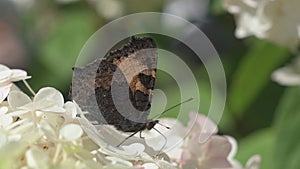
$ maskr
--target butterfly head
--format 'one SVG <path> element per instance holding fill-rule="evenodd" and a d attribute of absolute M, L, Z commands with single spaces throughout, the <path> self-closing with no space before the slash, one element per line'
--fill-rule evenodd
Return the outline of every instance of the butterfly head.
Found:
<path fill-rule="evenodd" d="M 151 130 L 153 127 L 154 129 L 154 127 L 158 122 L 159 124 L 159 120 L 150 120 L 150 121 L 146 123 L 146 129 Z"/>

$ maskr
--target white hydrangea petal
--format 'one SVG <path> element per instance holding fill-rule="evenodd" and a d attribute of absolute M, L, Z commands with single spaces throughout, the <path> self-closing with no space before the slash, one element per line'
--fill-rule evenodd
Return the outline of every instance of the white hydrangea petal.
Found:
<path fill-rule="evenodd" d="M 50 107 L 42 108 L 41 110 L 46 112 L 61 113 L 65 112 L 65 109 L 61 107 L 57 106 L 52 106 Z"/>
<path fill-rule="evenodd" d="M 69 101 L 64 104 L 64 109 L 66 110 L 63 116 L 65 120 L 65 123 L 71 122 L 75 119 L 77 114 L 81 114 L 79 113 L 81 112 L 77 113 L 78 112 L 76 111 L 81 111 L 77 104 L 73 102 Z"/>
<path fill-rule="evenodd" d="M 55 129 L 59 129 L 63 123 L 64 121 L 63 117 L 60 115 L 53 113 L 49 113 L 41 112 L 39 114 L 41 113 L 41 119 L 45 120 L 49 124 Z M 39 112 L 38 110 L 37 112 Z"/>
<path fill-rule="evenodd" d="M 143 137 L 145 137 L 145 140 L 147 144 L 148 145 L 157 151 L 161 151 L 163 147 L 163 152 L 168 152 L 174 148 L 178 148 L 183 142 L 183 140 L 186 135 L 186 130 L 185 128 L 180 121 L 170 118 L 161 118 L 163 119 L 159 119 L 161 124 L 162 124 L 171 128 L 169 130 L 165 127 L 160 125 L 156 125 L 155 128 L 163 134 L 158 133 L 156 130 L 146 130 L 142 132 Z"/>
<path fill-rule="evenodd" d="M 231 163 L 232 167 L 232 169 L 245 169 L 239 161 L 235 159 L 232 159 L 228 161 Z"/>
<path fill-rule="evenodd" d="M 32 122 L 28 122 L 26 123 L 21 124 L 23 125 L 18 126 L 10 131 L 11 134 L 21 134 L 31 131 L 33 129 L 34 123 Z"/>
<path fill-rule="evenodd" d="M 157 164 L 160 168 L 165 169 L 178 169 L 170 163 L 164 160 L 159 160 L 155 162 L 157 163 Z"/>
<path fill-rule="evenodd" d="M 228 140 L 231 145 L 231 150 L 228 156 L 229 159 L 233 159 L 237 152 L 238 147 L 236 139 L 232 138 L 234 137 L 229 136 L 225 136 Z"/>
<path fill-rule="evenodd" d="M 199 142 L 202 143 L 204 143 L 210 136 L 218 132 L 218 129 L 216 124 L 210 119 L 206 116 L 202 114 L 200 114 L 196 112 L 190 112 L 189 115 L 189 120 L 187 130 L 191 134 L 199 133 L 200 130 Z"/>
<path fill-rule="evenodd" d="M 128 145 L 121 146 L 124 150 L 125 151 L 129 153 L 136 154 L 140 154 L 145 150 L 145 146 L 142 144 L 138 143 L 135 143 L 131 144 L 127 146 Z"/>
<path fill-rule="evenodd" d="M 254 155 L 256 156 L 252 156 L 247 162 L 246 167 L 245 169 L 258 169 L 260 168 L 261 158 L 259 155 Z"/>
<path fill-rule="evenodd" d="M 287 67 L 280 68 L 273 72 L 272 75 L 272 80 L 280 84 L 285 86 L 300 85 L 300 73 L 295 71 L 292 67 L 291 67 L 285 66 Z"/>
<path fill-rule="evenodd" d="M 82 128 L 79 125 L 75 124 L 68 124 L 64 126 L 60 129 L 60 134 L 65 140 L 69 141 L 73 141 L 78 139 L 82 136 L 83 132 Z"/>
<path fill-rule="evenodd" d="M 32 77 L 28 76 L 27 77 L 27 72 L 23 70 L 17 69 L 12 69 L 11 81 L 18 81 L 28 79 Z"/>
<path fill-rule="evenodd" d="M 82 127 L 89 137 L 92 140 L 101 148 L 97 151 L 99 151 L 104 154 L 110 155 L 124 159 L 131 160 L 137 160 L 137 159 L 149 161 L 154 160 L 150 157 L 156 155 L 160 152 L 153 150 L 152 146 L 151 147 L 146 144 L 145 140 L 135 136 L 130 138 L 119 147 L 115 146 L 119 144 L 126 138 L 127 138 L 130 133 L 126 134 L 115 129 L 113 126 L 109 125 L 97 125 L 95 126 L 85 118 L 83 114 L 80 115 L 82 116 L 78 119 Z M 121 147 L 132 144 L 133 143 L 139 143 L 144 145 L 146 150 L 142 153 L 136 152 L 128 152 L 126 151 Z"/>
<path fill-rule="evenodd" d="M 24 93 L 20 91 L 14 90 L 9 93 L 8 99 L 8 103 L 11 108 L 15 108 L 14 109 L 27 104 L 32 102 L 29 96 L 28 96 Z"/>
<path fill-rule="evenodd" d="M 21 91 L 19 87 L 13 83 L 12 82 L 11 91 Z"/>
<path fill-rule="evenodd" d="M 143 169 L 159 169 L 159 168 L 156 164 L 152 163 L 145 163 L 142 165 Z"/>
<path fill-rule="evenodd" d="M 57 90 L 54 88 L 50 87 L 47 87 L 40 89 L 35 96 L 33 100 L 33 102 L 45 101 L 43 100 L 45 100 L 55 104 L 55 105 L 59 107 L 63 107 L 64 103 L 64 99 L 62 94 Z"/>
<path fill-rule="evenodd" d="M 11 124 L 13 122 L 13 118 L 11 116 L 7 115 L 1 115 L 0 118 L 0 127 L 3 127 L 4 128 Z"/>
<path fill-rule="evenodd" d="M 7 84 L 9 85 L 3 86 L 1 87 L 0 85 L 0 103 L 2 103 L 8 95 L 11 89 L 12 84 Z"/>
<path fill-rule="evenodd" d="M 12 72 L 9 70 L 5 70 L 7 71 L 0 71 L 0 84 L 4 84 L 5 86 L 9 81 L 10 83 L 10 79 L 12 75 Z"/>
<path fill-rule="evenodd" d="M 20 109 L 32 111 L 38 110 L 42 110 L 53 106 L 55 105 L 53 102 L 45 100 L 40 100 L 42 101 L 38 101 L 32 102 L 20 107 L 17 107 Z"/>
<path fill-rule="evenodd" d="M 169 149 L 166 151 L 165 152 L 169 157 L 170 158 L 175 161 L 178 162 L 180 161 L 181 155 L 183 151 L 182 147 L 183 143 L 180 144 L 173 148 Z"/>
<path fill-rule="evenodd" d="M 236 36 L 240 38 L 251 35 L 255 36 L 262 39 L 266 39 L 282 46 L 287 47 L 291 49 L 291 51 L 296 51 L 300 41 L 298 29 L 300 20 L 299 16 L 298 7 L 300 5 L 300 1 L 296 0 L 290 0 L 286 1 L 280 0 L 266 0 L 262 1 L 246 0 L 225 0 L 224 3 L 225 8 L 231 13 L 235 15 L 236 19 L 237 28 L 236 29 Z M 287 32 L 284 34 L 280 33 L 282 32 Z"/>
<path fill-rule="evenodd" d="M 41 120 L 40 125 L 41 128 L 46 137 L 51 141 L 53 141 L 53 142 L 57 140 L 57 136 L 55 130 L 53 129 L 51 125 L 49 125 L 47 121 L 43 120 Z"/>
<path fill-rule="evenodd" d="M 6 114 L 8 111 L 8 107 L 4 106 L 2 107 L 0 107 L 0 116 Z"/>
<path fill-rule="evenodd" d="M 16 127 L 24 124 L 29 122 L 31 120 L 26 119 L 23 119 L 19 120 L 6 127 L 7 130 L 10 130 Z"/>
<path fill-rule="evenodd" d="M 110 161 L 111 161 L 112 164 L 117 164 L 125 166 L 129 166 L 129 167 L 134 165 L 130 162 L 117 157 L 109 156 L 108 156 L 104 158 Z"/>
<path fill-rule="evenodd" d="M 8 70 L 10 70 L 8 67 L 2 64 L 0 64 L 0 72 Z"/>
<path fill-rule="evenodd" d="M 21 116 L 27 113 L 29 113 L 29 111 L 25 110 L 18 110 L 20 111 L 16 111 L 9 113 L 10 116 L 15 117 Z"/>
<path fill-rule="evenodd" d="M 50 163 L 49 164 L 50 160 L 49 157 L 41 150 L 36 147 L 34 147 L 30 149 L 25 153 L 27 165 L 32 168 L 37 169 L 48 168 Z"/>

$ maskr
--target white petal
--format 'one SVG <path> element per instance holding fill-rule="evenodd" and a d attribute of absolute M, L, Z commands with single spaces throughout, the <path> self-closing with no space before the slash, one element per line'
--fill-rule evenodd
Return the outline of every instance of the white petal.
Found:
<path fill-rule="evenodd" d="M 11 84 L 13 84 L 11 88 L 11 91 L 16 91 L 14 90 L 18 91 L 22 91 L 21 90 L 18 86 L 13 83 Z"/>
<path fill-rule="evenodd" d="M 252 157 L 247 161 L 246 168 L 247 169 L 258 169 L 260 168 L 261 158 L 259 155 L 256 155 Z"/>
<path fill-rule="evenodd" d="M 0 107 L 0 116 L 6 114 L 8 110 L 8 107 L 4 106 L 2 107 Z"/>
<path fill-rule="evenodd" d="M 8 85 L 1 87 L 0 88 L 0 103 L 7 97 L 11 89 L 12 84 L 8 84 Z"/>
<path fill-rule="evenodd" d="M 141 166 L 145 169 L 159 169 L 157 165 L 153 163 L 145 163 Z"/>
<path fill-rule="evenodd" d="M 55 141 L 57 140 L 57 136 L 55 130 L 51 127 L 53 126 L 49 125 L 47 121 L 43 120 L 41 120 L 40 125 L 41 128 L 47 138 L 51 141 Z"/>
<path fill-rule="evenodd" d="M 27 77 L 27 72 L 23 70 L 17 69 L 12 69 L 12 72 L 11 81 L 15 81 L 24 80 L 32 77 L 28 76 Z"/>
<path fill-rule="evenodd" d="M 116 157 L 106 156 L 108 157 L 104 157 L 109 160 L 110 160 L 112 164 L 116 164 L 128 166 L 132 166 L 134 165 L 130 162 L 117 157 Z"/>
<path fill-rule="evenodd" d="M 188 128 L 187 126 L 188 130 L 187 132 L 192 132 L 189 134 L 198 133 L 200 132 L 199 141 L 200 143 L 204 143 L 210 136 L 218 132 L 218 130 L 217 126 L 214 122 L 204 115 L 196 112 L 190 112 L 189 117 Z"/>
<path fill-rule="evenodd" d="M 64 108 L 66 111 L 64 115 L 63 116 L 65 120 L 65 123 L 71 122 L 75 119 L 77 114 L 81 114 L 79 113 L 77 113 L 77 107 L 75 106 L 79 106 L 76 103 L 69 101 L 65 103 Z M 78 109 L 80 109 L 79 107 Z"/>
<path fill-rule="evenodd" d="M 12 71 L 9 70 L 5 71 L 1 71 L 0 74 L 0 83 L 2 87 L 2 84 L 6 85 L 9 81 L 10 83 L 11 74 L 12 76 Z"/>
<path fill-rule="evenodd" d="M 25 110 L 18 110 L 20 111 L 15 111 L 11 113 L 8 114 L 13 117 L 17 117 L 23 115 L 27 113 L 29 113 L 29 111 Z"/>
<path fill-rule="evenodd" d="M 230 136 L 225 136 L 228 140 L 231 145 L 231 150 L 228 156 L 229 159 L 233 159 L 237 152 L 238 146 L 236 139 Z"/>
<path fill-rule="evenodd" d="M 282 85 L 287 86 L 300 85 L 300 73 L 293 69 L 292 67 L 286 66 L 287 67 L 280 68 L 273 72 L 272 75 L 272 80 L 273 80 Z"/>
<path fill-rule="evenodd" d="M 13 118 L 11 116 L 7 115 L 1 115 L 0 118 L 0 127 L 4 127 L 4 128 L 9 125 L 13 122 Z"/>
<path fill-rule="evenodd" d="M 31 100 L 29 96 L 28 96 L 24 93 L 20 91 L 14 90 L 16 91 L 11 91 L 9 94 L 8 98 L 8 102 L 10 106 L 10 107 L 15 108 L 17 108 L 21 106 L 25 105 L 32 102 L 31 101 Z"/>
<path fill-rule="evenodd" d="M 54 106 L 50 107 L 42 108 L 41 110 L 46 112 L 61 113 L 65 112 L 65 109 L 61 107 L 57 106 Z"/>
<path fill-rule="evenodd" d="M 11 134 L 21 134 L 26 133 L 32 131 L 34 124 L 33 122 L 26 122 L 28 123 L 23 123 L 23 125 L 18 126 L 10 131 Z M 12 126 L 14 123 L 11 125 Z"/>
<path fill-rule="evenodd" d="M 39 169 L 48 168 L 49 162 L 50 161 L 48 156 L 41 150 L 35 147 L 30 149 L 25 153 L 27 164 L 28 166 L 35 169 Z"/>
<path fill-rule="evenodd" d="M 167 129 L 166 127 L 160 125 L 156 125 L 155 128 L 163 134 L 158 133 L 156 130 L 150 130 L 143 131 L 142 135 L 146 138 L 145 139 L 146 143 L 155 150 L 160 151 L 163 149 L 164 152 L 167 152 L 173 149 L 178 147 L 182 144 L 183 140 L 187 133 L 185 128 L 180 121 L 170 118 L 162 118 L 164 119 L 159 119 L 161 124 L 168 126 L 171 129 Z"/>
<path fill-rule="evenodd" d="M 175 169 L 177 168 L 168 162 L 164 160 L 158 160 L 157 163 L 158 164 L 160 168 L 165 169 Z"/>
<path fill-rule="evenodd" d="M 33 102 L 36 102 L 44 100 L 48 101 L 52 103 L 56 103 L 54 104 L 59 107 L 63 107 L 64 103 L 64 99 L 62 94 L 57 90 L 54 88 L 50 87 L 47 87 L 40 89 L 36 95 L 35 96 L 33 100 Z"/>
<path fill-rule="evenodd" d="M 134 154 L 140 154 L 145 150 L 145 146 L 142 144 L 138 143 L 134 143 L 132 144 L 131 144 L 127 146 L 121 146 L 126 152 Z"/>
<path fill-rule="evenodd" d="M 133 155 L 132 152 L 127 152 L 121 147 L 116 147 L 116 144 L 117 145 L 123 141 L 128 136 L 126 135 L 122 132 L 116 130 L 113 126 L 107 125 L 101 125 L 95 126 L 84 117 L 83 113 L 82 113 L 80 118 L 78 119 L 83 129 L 89 137 L 92 140 L 100 147 L 99 151 L 104 154 L 106 154 L 118 157 L 125 159 L 132 160 L 140 159 L 143 160 L 147 159 L 147 160 L 151 160 L 151 158 L 149 159 L 149 153 L 148 151 L 154 155 L 158 153 L 150 150 L 153 150 L 146 145 L 144 140 L 136 137 L 128 139 L 123 145 L 127 145 L 131 143 L 139 143 L 143 144 L 146 148 L 145 150 L 147 154 L 137 154 L 136 151 Z"/>
<path fill-rule="evenodd" d="M 83 131 L 81 127 L 79 125 L 75 124 L 68 124 L 64 126 L 60 129 L 60 135 L 63 136 L 64 139 L 68 141 L 73 141 L 81 137 L 83 133 Z"/>
<path fill-rule="evenodd" d="M 9 70 L 11 69 L 6 66 L 2 64 L 0 64 L 0 72 L 8 70 Z"/>

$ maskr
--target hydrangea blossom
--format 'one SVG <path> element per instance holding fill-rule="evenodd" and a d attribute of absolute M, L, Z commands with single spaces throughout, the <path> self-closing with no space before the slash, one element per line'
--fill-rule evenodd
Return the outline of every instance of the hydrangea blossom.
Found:
<path fill-rule="evenodd" d="M 299 86 L 300 84 L 300 56 L 297 56 L 292 63 L 285 66 L 274 71 L 272 75 L 272 79 L 278 83 L 285 86 Z"/>
<path fill-rule="evenodd" d="M 31 77 L 29 76 L 27 76 L 27 72 L 23 70 L 17 69 L 11 69 L 4 65 L 0 64 L 0 103 L 6 98 L 8 94 L 11 89 L 12 85 L 12 82 L 20 81 L 21 80 L 25 80 Z"/>
<path fill-rule="evenodd" d="M 235 15 L 237 27 L 235 33 L 236 37 L 243 38 L 248 36 L 253 35 L 259 38 L 269 40 L 278 44 L 289 48 L 295 50 L 299 44 L 300 29 L 300 14 L 298 8 L 300 5 L 300 0 L 259 0 L 261 1 L 253 0 L 225 0 L 224 3 L 225 8 L 231 13 Z"/>
<path fill-rule="evenodd" d="M 212 167 L 242 169 L 259 169 L 260 159 L 257 155 L 253 157 L 246 163 L 246 168 L 241 167 L 240 163 L 234 159 L 236 148 L 236 142 L 232 137 L 216 135 L 218 126 L 206 117 L 195 112 L 190 113 L 190 120 L 187 126 L 175 119 L 170 118 L 160 119 L 161 123 L 171 127 L 171 131 L 162 126 L 156 126 L 158 130 L 164 134 L 162 135 L 154 131 L 147 131 L 143 132 L 145 139 L 134 137 L 129 139 L 119 147 L 115 147 L 129 135 L 119 131 L 109 125 L 94 125 L 83 116 L 90 112 L 83 112 L 74 100 L 65 102 L 61 93 L 57 90 L 51 87 L 41 88 L 32 98 L 19 90 L 15 90 L 9 91 L 7 101 L 0 102 L 0 168 L 18 168 L 27 169 L 56 168 L 60 169 L 71 168 L 79 169 L 83 168 L 92 169 L 108 168 L 113 169 L 174 169 L 197 168 L 205 169 Z M 10 80 L 6 80 L 7 84 L 11 83 L 15 79 L 11 78 Z M 23 75 L 21 79 L 27 78 L 24 73 Z M 0 79 L 10 79 L 8 78 L 0 77 Z"/>

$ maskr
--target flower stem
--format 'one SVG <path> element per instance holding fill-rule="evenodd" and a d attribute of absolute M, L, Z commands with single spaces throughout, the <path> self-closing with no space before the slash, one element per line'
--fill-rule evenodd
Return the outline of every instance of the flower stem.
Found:
<path fill-rule="evenodd" d="M 62 146 L 62 145 L 60 142 L 56 147 L 55 153 L 53 159 L 53 163 L 56 163 L 58 160 L 59 154 L 61 150 Z"/>
<path fill-rule="evenodd" d="M 27 82 L 26 80 L 23 80 L 23 82 L 28 89 L 33 95 L 34 97 L 36 93 L 34 91 Z"/>

